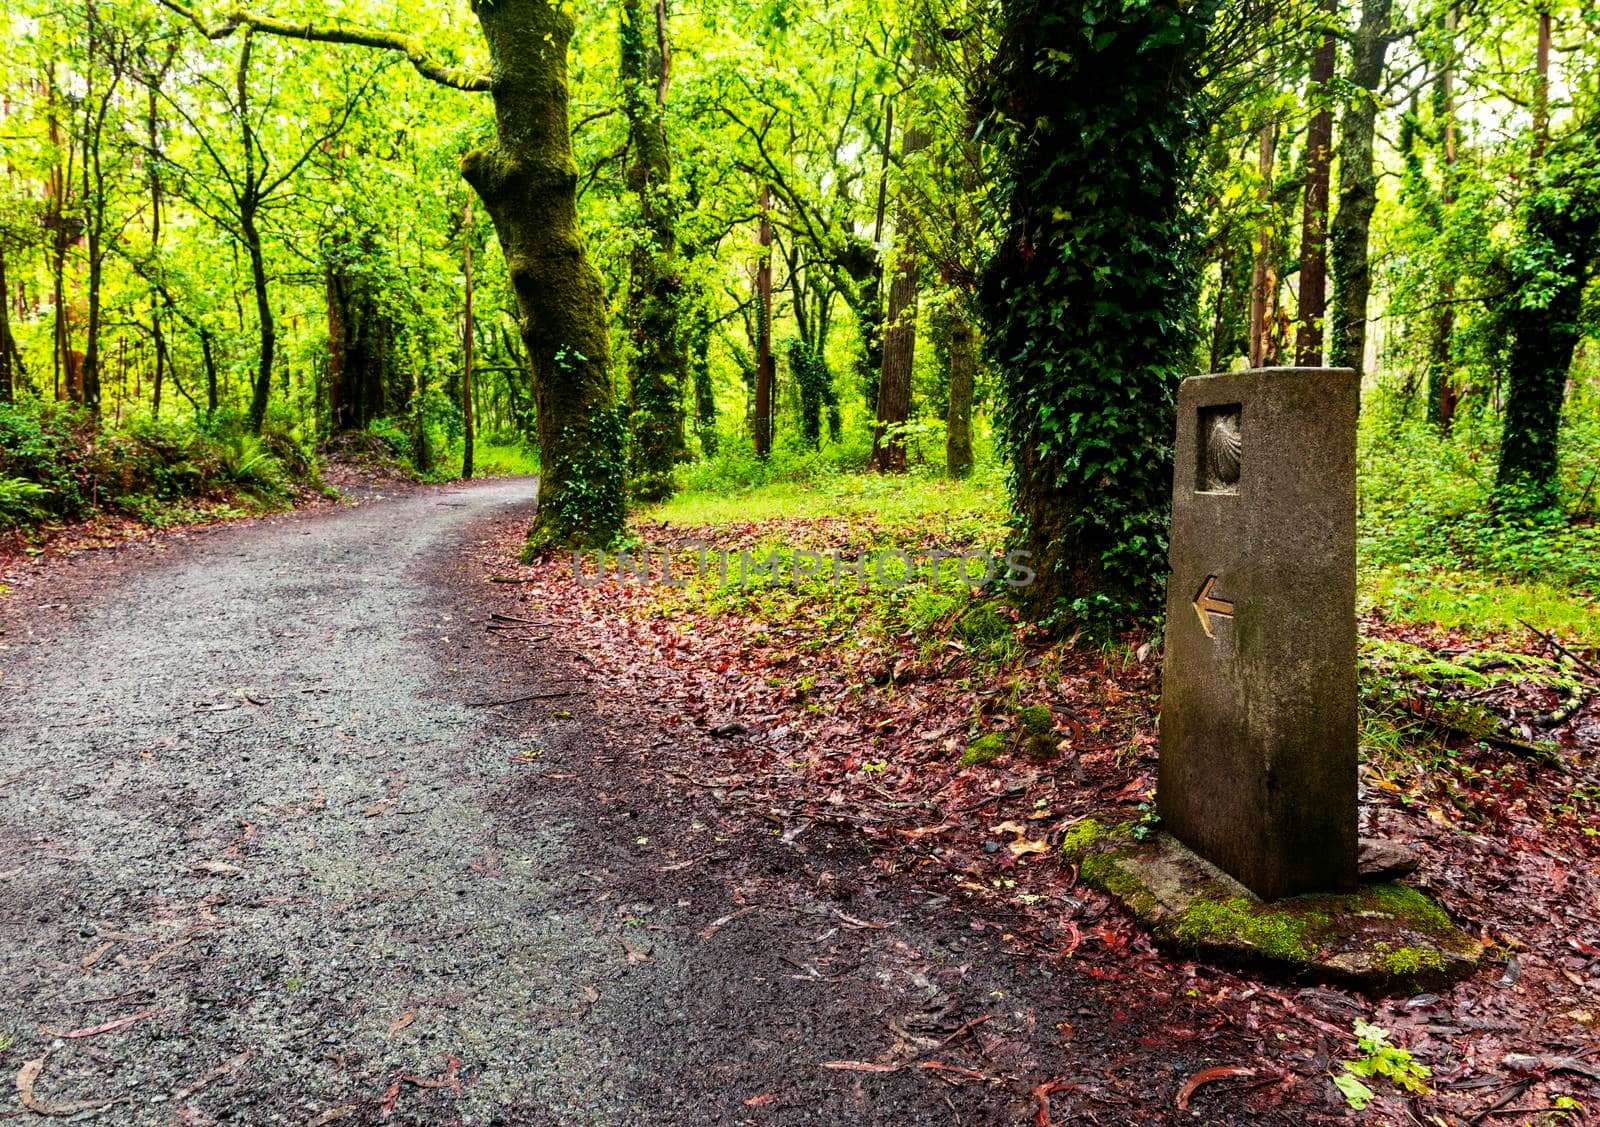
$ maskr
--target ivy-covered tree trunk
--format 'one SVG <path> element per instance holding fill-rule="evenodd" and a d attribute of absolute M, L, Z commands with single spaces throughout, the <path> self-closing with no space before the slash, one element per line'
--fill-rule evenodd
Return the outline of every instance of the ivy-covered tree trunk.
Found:
<path fill-rule="evenodd" d="M 948 390 L 946 458 L 946 474 L 952 478 L 964 478 L 970 474 L 973 464 L 971 436 L 971 417 L 977 361 L 973 328 L 964 314 L 954 313 L 951 320 L 948 350 Z"/>
<path fill-rule="evenodd" d="M 385 412 L 384 357 L 393 329 L 380 314 L 368 280 L 331 266 L 327 273 L 328 341 L 327 392 L 330 426 L 334 432 L 365 428 Z"/>
<path fill-rule="evenodd" d="M 1583 297 L 1600 258 L 1600 123 L 1591 123 L 1587 136 L 1577 136 L 1563 151 L 1551 150 L 1548 170 L 1524 207 L 1522 245 L 1515 257 L 1524 265 L 1504 316 L 1511 339 L 1506 402 L 1497 480 L 1503 503 L 1546 507 L 1558 502 L 1558 440 L 1567 380 L 1576 346 L 1584 334 Z"/>
<path fill-rule="evenodd" d="M 631 265 L 628 318 L 632 339 L 630 394 L 632 445 L 632 490 L 641 500 L 656 501 L 671 495 L 673 467 L 684 447 L 681 380 L 686 360 L 678 323 L 679 286 L 675 264 L 676 242 L 672 201 L 669 197 L 670 160 L 662 112 L 668 73 L 664 0 L 623 0 L 620 25 L 620 72 L 622 103 L 629 127 L 628 182 L 637 199 L 646 239 L 635 248 Z"/>
<path fill-rule="evenodd" d="M 1431 332 L 1428 373 L 1429 400 L 1435 422 L 1446 432 L 1452 427 L 1458 396 L 1454 368 L 1454 307 L 1456 284 L 1455 265 L 1446 254 L 1441 256 L 1440 267 L 1443 274 L 1437 285 L 1439 298 Z M 1457 145 L 1454 95 L 1455 37 L 1458 15 L 1453 4 L 1445 15 L 1445 53 L 1438 81 L 1439 112 L 1443 120 L 1443 169 L 1441 175 L 1441 225 L 1447 221 L 1455 194 Z"/>
<path fill-rule="evenodd" d="M 542 469 L 539 506 L 529 538 L 530 551 L 557 544 L 582 547 L 609 544 L 621 533 L 625 519 L 624 434 L 609 378 L 609 347 L 602 280 L 583 246 L 576 214 L 577 169 L 572 157 L 568 116 L 567 48 L 574 29 L 570 8 L 540 0 L 475 0 L 474 5 L 494 65 L 491 86 L 497 121 L 497 141 L 464 157 L 463 173 L 483 201 L 495 225 L 519 307 L 521 336 L 532 365 Z"/>
<path fill-rule="evenodd" d="M 981 296 L 988 325 L 986 344 L 1004 391 L 1000 430 L 1012 465 L 1011 490 L 1038 577 L 1030 591 L 1041 611 L 1062 611 L 1093 628 L 1107 628 L 1158 609 L 1164 585 L 1176 383 L 1188 369 L 1194 337 L 1194 224 L 1182 207 L 1197 129 L 1192 101 L 1199 84 L 1194 62 L 1204 44 L 1212 7 L 1169 0 L 1098 0 L 1068 7 L 1047 0 L 1006 0 L 1002 37 L 986 101 L 1004 162 L 1008 207 L 997 254 L 986 271 Z"/>
<path fill-rule="evenodd" d="M 1377 201 L 1377 179 L 1374 166 L 1374 127 L 1378 107 L 1375 92 L 1382 78 L 1386 52 L 1390 42 L 1389 29 L 1393 0 L 1365 0 L 1352 47 L 1349 101 L 1342 116 L 1339 155 L 1339 206 L 1330 226 L 1331 262 L 1334 283 L 1330 355 L 1331 365 L 1363 371 L 1367 334 L 1367 313 L 1371 282 L 1369 263 L 1369 232 Z"/>

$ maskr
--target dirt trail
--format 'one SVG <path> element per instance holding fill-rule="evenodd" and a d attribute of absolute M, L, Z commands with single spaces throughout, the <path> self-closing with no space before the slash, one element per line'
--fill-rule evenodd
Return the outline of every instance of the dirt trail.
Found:
<path fill-rule="evenodd" d="M 1186 1074 L 1224 1057 L 1156 1051 L 1129 1061 L 1131 1027 L 1086 986 L 1011 968 L 1005 949 L 916 888 L 881 901 L 861 890 L 860 859 L 820 841 L 798 847 L 721 827 L 693 793 L 652 795 L 629 781 L 641 734 L 608 728 L 579 688 L 565 707 L 473 708 L 474 702 L 556 690 L 548 674 L 493 654 L 461 550 L 494 521 L 524 518 L 532 487 L 516 480 L 421 492 L 351 509 L 213 532 L 149 565 L 113 567 L 83 586 L 97 601 L 79 615 L 48 612 L 6 638 L 0 709 L 0 1067 L 17 1080 L 8 1109 L 114 1100 L 89 1118 L 108 1123 L 834 1124 L 1005 1123 L 1034 1120 L 1028 1087 L 1063 1073 L 1088 1100 L 1077 1121 L 1155 1121 Z M 910 1061 L 892 1072 L 821 1068 L 823 1061 Z M 1090 1025 L 1069 1056 L 1054 1025 L 1067 1019 Z M 1150 1102 L 1128 1106 L 1129 1071 Z"/>

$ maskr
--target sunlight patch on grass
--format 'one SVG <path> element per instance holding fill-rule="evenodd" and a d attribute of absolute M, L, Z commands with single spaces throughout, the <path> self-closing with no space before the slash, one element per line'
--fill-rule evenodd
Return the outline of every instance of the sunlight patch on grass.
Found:
<path fill-rule="evenodd" d="M 1600 605 L 1594 598 L 1557 586 L 1536 582 L 1517 582 L 1476 573 L 1395 566 L 1363 569 L 1360 586 L 1364 607 L 1377 607 L 1395 621 L 1490 632 L 1526 633 L 1519 619 L 1580 645 L 1600 645 Z"/>
<path fill-rule="evenodd" d="M 914 523 L 929 512 L 957 518 L 971 517 L 1003 524 L 1007 518 L 1003 485 L 996 475 L 959 482 L 933 477 L 851 474 L 813 484 L 778 482 L 731 494 L 691 491 L 640 511 L 641 518 L 690 528 L 770 520 L 863 516 L 884 523 Z"/>
<path fill-rule="evenodd" d="M 519 444 L 502 445 L 483 444 L 474 447 L 474 476 L 530 476 L 539 474 L 538 454 Z M 458 469 L 460 462 L 460 450 L 453 452 L 453 459 Z"/>

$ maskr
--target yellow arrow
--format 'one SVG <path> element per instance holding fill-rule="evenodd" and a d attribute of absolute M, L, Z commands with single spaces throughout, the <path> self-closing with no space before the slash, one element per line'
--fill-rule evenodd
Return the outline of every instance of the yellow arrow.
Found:
<path fill-rule="evenodd" d="M 1234 613 L 1234 603 L 1211 594 L 1217 577 L 1213 575 L 1208 577 L 1194 601 L 1194 605 L 1204 630 L 1208 637 L 1214 638 L 1215 634 L 1209 616 L 1215 614 L 1224 617 L 1232 618 Z"/>

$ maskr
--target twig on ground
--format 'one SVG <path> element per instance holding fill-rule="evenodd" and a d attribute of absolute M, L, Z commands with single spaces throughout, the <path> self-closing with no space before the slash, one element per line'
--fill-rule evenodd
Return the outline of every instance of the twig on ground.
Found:
<path fill-rule="evenodd" d="M 540 700 L 562 698 L 572 696 L 573 692 L 569 690 L 550 693 L 531 694 L 503 700 L 478 702 L 467 702 L 466 707 L 493 707 Z"/>
<path fill-rule="evenodd" d="M 1550 633 L 1541 630 L 1520 617 L 1518 621 L 1560 654 L 1566 657 L 1591 675 L 1600 678 L 1600 668 L 1580 657 L 1564 645 Z"/>

